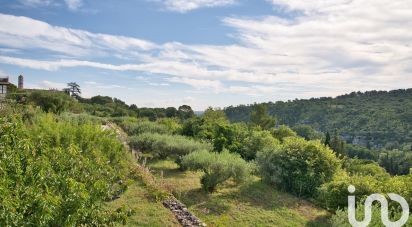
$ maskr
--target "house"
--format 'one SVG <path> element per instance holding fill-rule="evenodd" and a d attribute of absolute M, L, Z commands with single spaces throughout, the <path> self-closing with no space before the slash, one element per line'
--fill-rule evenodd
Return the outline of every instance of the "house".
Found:
<path fill-rule="evenodd" d="M 7 88 L 9 85 L 9 78 L 0 78 L 0 100 L 3 100 L 6 96 L 7 92 Z"/>

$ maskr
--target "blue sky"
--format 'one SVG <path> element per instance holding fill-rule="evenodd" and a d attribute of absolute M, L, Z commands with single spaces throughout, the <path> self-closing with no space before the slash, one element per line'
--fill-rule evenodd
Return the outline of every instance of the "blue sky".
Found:
<path fill-rule="evenodd" d="M 67 82 L 76 81 L 81 85 L 85 97 L 96 95 L 109 95 L 140 106 L 159 107 L 188 104 L 198 111 L 210 106 L 219 107 L 257 102 L 328 96 L 334 96 L 352 91 L 383 90 L 412 87 L 412 3 L 407 0 L 333 0 L 162 0 L 0 0 L 0 76 L 9 76 L 15 83 L 19 74 L 25 75 L 25 87 L 48 88 L 63 88 Z"/>

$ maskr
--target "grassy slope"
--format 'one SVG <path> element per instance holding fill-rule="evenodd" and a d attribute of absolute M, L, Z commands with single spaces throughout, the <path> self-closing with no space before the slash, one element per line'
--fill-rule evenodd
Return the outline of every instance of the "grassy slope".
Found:
<path fill-rule="evenodd" d="M 134 213 L 127 221 L 126 227 L 127 226 L 180 226 L 173 214 L 160 203 L 155 201 L 151 198 L 149 193 L 143 184 L 139 182 L 136 182 L 129 186 L 126 192 L 122 194 L 120 198 L 108 203 L 107 204 L 108 209 L 115 210 L 123 206 L 134 211 Z"/>
<path fill-rule="evenodd" d="M 159 202 L 155 201 L 142 180 L 130 179 L 132 182 L 124 193 L 120 195 L 120 198 L 110 202 L 106 203 L 108 210 L 115 210 L 122 207 L 133 211 L 133 215 L 127 219 L 126 226 L 148 226 L 152 227 L 175 226 L 180 226 L 180 225 L 172 213 Z M 111 128 L 117 131 L 119 140 L 125 145 L 127 150 L 129 149 L 127 142 L 127 134 L 123 132 L 120 128 L 113 124 L 108 124 L 102 128 Z M 135 164 L 135 160 L 132 154 L 129 152 L 128 157 L 131 166 Z"/>
<path fill-rule="evenodd" d="M 329 226 L 327 220 L 329 214 L 325 211 L 315 207 L 311 204 L 288 194 L 277 191 L 262 182 L 257 178 L 245 185 L 239 186 L 230 185 L 230 183 L 220 188 L 216 193 L 210 194 L 205 193 L 201 190 L 199 180 L 201 173 L 192 172 L 188 171 L 184 172 L 179 171 L 177 165 L 171 161 L 158 161 L 150 165 L 156 176 L 161 177 L 163 171 L 163 181 L 166 187 L 170 189 L 177 198 L 187 205 L 190 210 L 203 221 L 210 226 L 306 226 Z"/>

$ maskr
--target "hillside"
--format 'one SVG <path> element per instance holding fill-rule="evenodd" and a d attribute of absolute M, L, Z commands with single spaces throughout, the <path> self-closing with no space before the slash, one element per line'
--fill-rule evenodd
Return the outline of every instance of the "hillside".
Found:
<path fill-rule="evenodd" d="M 390 149 L 406 147 L 412 140 L 412 89 L 398 89 L 400 90 L 383 91 L 354 92 L 334 98 L 326 97 L 303 100 L 296 100 L 284 102 L 280 101 L 273 103 L 271 102 L 267 103 L 269 113 L 277 119 L 277 124 L 284 124 L 289 126 L 293 126 L 303 124 L 309 125 L 322 132 L 338 132 L 347 142 L 377 148 L 385 147 Z M 230 106 L 224 109 L 227 116 L 232 122 L 248 121 L 253 105 L 241 105 L 239 106 Z"/>

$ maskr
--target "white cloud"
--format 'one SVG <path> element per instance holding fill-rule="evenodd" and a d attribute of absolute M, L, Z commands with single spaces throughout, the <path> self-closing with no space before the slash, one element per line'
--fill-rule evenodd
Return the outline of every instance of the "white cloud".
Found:
<path fill-rule="evenodd" d="M 139 39 L 129 37 L 108 35 L 107 34 L 91 33 L 86 31 L 50 25 L 47 23 L 29 18 L 0 14 L 0 45 L 6 46 L 11 48 L 30 49 L 45 49 L 70 56 L 99 56 L 120 53 L 126 56 L 130 56 L 137 55 L 142 52 L 155 48 L 155 44 L 151 42 Z M 13 24 L 13 26 L 8 25 Z"/>
<path fill-rule="evenodd" d="M 165 83 L 161 83 L 149 82 L 147 83 L 151 86 L 158 86 L 156 87 L 161 86 L 168 86 L 171 84 Z"/>
<path fill-rule="evenodd" d="M 236 3 L 236 0 L 161 0 L 162 4 L 164 4 L 165 8 L 171 11 L 175 11 L 178 12 L 183 13 L 197 9 L 202 8 L 220 7 L 230 5 Z"/>
<path fill-rule="evenodd" d="M 316 0 L 310 3 L 300 0 L 273 0 L 274 6 L 299 12 L 295 18 L 288 19 L 271 16 L 254 18 L 230 17 L 222 21 L 237 32 L 232 37 L 238 37 L 238 42 L 231 45 L 190 45 L 174 42 L 159 44 L 135 38 L 92 33 L 85 31 L 53 26 L 43 22 L 24 17 L 0 15 L 0 45 L 17 50 L 45 49 L 64 54 L 76 59 L 50 57 L 43 61 L 9 56 L 5 52 L 0 58 L 0 63 L 45 70 L 56 70 L 69 67 L 91 67 L 109 70 L 142 72 L 163 75 L 169 82 L 186 84 L 200 90 L 254 95 L 264 94 L 281 96 L 285 94 L 301 97 L 338 94 L 355 90 L 387 89 L 411 87 L 412 43 L 412 2 L 407 0 L 386 0 L 328 1 Z M 119 56 L 119 65 L 100 63 L 97 58 L 103 55 Z M 232 81 L 241 82 L 242 86 L 235 85 Z M 132 60 L 125 60 L 120 57 L 125 57 Z M 12 27 L 7 25 L 16 24 Z"/>
<path fill-rule="evenodd" d="M 19 2 L 25 6 L 34 7 L 39 7 L 48 6 L 52 4 L 53 2 L 53 0 L 19 0 Z"/>
<path fill-rule="evenodd" d="M 83 5 L 83 1 L 81 0 L 64 0 L 66 4 L 69 9 L 74 11 L 78 9 Z"/>
<path fill-rule="evenodd" d="M 186 96 L 188 97 L 184 97 L 182 101 L 184 101 L 182 102 L 188 104 L 194 102 L 195 100 L 196 99 L 190 96 Z"/>
<path fill-rule="evenodd" d="M 67 87 L 67 84 L 63 83 L 48 81 L 49 80 L 45 80 L 39 83 L 39 84 L 35 86 L 36 88 L 45 89 L 56 89 L 61 90 Z"/>
<path fill-rule="evenodd" d="M 168 79 L 170 82 L 186 84 L 191 86 L 197 89 L 206 89 L 210 90 L 214 92 L 218 92 L 223 88 L 223 84 L 218 80 L 213 80 L 197 79 L 178 77 L 173 77 Z"/>

